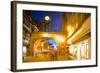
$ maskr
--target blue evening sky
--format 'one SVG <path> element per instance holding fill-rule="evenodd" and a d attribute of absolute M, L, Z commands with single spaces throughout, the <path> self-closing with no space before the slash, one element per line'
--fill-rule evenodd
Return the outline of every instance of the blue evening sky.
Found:
<path fill-rule="evenodd" d="M 62 17 L 62 12 L 58 12 L 48 11 L 49 12 L 45 11 L 32 11 L 32 19 L 34 19 L 38 20 L 42 23 L 44 19 L 44 17 L 47 13 L 50 17 L 53 28 L 52 26 L 53 29 L 53 32 L 60 32 L 61 31 Z"/>

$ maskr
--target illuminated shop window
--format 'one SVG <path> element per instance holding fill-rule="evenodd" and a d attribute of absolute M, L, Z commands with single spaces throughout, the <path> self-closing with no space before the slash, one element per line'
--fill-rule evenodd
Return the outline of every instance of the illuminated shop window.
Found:
<path fill-rule="evenodd" d="M 73 45 L 69 47 L 69 53 L 72 54 L 73 54 L 74 48 L 73 50 Z"/>
<path fill-rule="evenodd" d="M 70 54 L 75 58 L 72 59 L 88 59 L 89 57 L 89 49 L 88 44 L 89 46 L 88 41 L 83 41 L 77 44 L 73 45 L 72 44 L 69 48 L 69 50 Z"/>
<path fill-rule="evenodd" d="M 77 59 L 77 50 L 78 50 L 76 45 L 73 45 L 69 47 L 69 52 L 71 55 L 72 59 Z"/>
<path fill-rule="evenodd" d="M 88 52 L 89 52 L 88 43 L 89 42 L 85 41 L 81 43 L 81 47 L 80 51 L 81 59 L 87 59 L 89 57 Z"/>

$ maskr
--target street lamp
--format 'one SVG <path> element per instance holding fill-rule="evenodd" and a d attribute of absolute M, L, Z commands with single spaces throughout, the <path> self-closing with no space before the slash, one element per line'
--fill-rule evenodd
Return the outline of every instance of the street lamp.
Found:
<path fill-rule="evenodd" d="M 44 17 L 43 27 L 43 31 L 48 32 L 52 32 L 52 24 L 50 18 L 50 16 L 46 15 Z"/>
<path fill-rule="evenodd" d="M 50 17 L 49 16 L 45 16 L 45 20 L 48 21 L 50 20 Z"/>

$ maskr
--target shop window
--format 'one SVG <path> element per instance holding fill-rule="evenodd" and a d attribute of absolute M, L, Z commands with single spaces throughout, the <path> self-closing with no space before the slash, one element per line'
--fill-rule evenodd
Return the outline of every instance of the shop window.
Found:
<path fill-rule="evenodd" d="M 70 54 L 75 58 L 72 59 L 88 59 L 89 57 L 89 52 L 88 41 L 83 41 L 77 44 L 73 45 L 72 44 L 69 48 L 69 50 Z"/>

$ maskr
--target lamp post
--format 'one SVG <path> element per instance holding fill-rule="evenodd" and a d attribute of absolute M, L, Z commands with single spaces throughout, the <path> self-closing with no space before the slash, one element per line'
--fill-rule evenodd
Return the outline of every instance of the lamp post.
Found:
<path fill-rule="evenodd" d="M 47 15 L 45 16 L 44 16 L 43 29 L 44 33 L 45 31 L 46 33 L 48 28 L 48 32 L 52 32 L 52 25 L 50 19 L 51 18 Z"/>
<path fill-rule="evenodd" d="M 49 16 L 45 16 L 45 21 L 49 21 L 50 19 L 50 17 Z"/>

